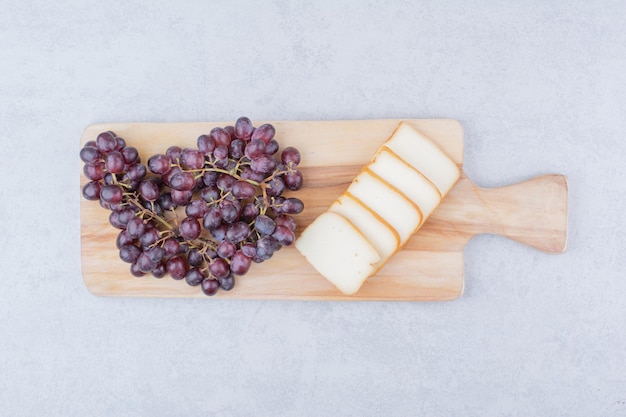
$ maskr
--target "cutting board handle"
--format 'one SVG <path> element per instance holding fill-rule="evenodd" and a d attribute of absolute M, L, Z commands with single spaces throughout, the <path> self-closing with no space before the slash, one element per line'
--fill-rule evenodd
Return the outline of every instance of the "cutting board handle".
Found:
<path fill-rule="evenodd" d="M 482 188 L 477 186 L 470 181 L 463 181 L 459 184 L 464 188 L 464 198 L 470 198 L 476 209 L 471 212 L 472 217 L 471 234 L 491 233 L 504 236 L 540 250 L 551 253 L 561 253 L 566 250 L 567 238 L 568 189 L 566 176 L 553 174 L 538 176 L 523 182 L 499 188 Z"/>

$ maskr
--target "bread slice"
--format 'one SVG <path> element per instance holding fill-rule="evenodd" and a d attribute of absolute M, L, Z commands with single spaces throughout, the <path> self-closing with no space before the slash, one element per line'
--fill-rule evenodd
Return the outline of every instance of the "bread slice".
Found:
<path fill-rule="evenodd" d="M 376 250 L 358 229 L 344 217 L 336 213 L 327 211 L 316 218 L 302 233 L 295 243 L 296 248 L 300 251 L 319 273 L 325 277 L 345 294 L 353 294 L 359 289 L 366 278 L 374 273 L 381 258 Z"/>
<path fill-rule="evenodd" d="M 399 236 L 401 246 L 412 235 L 416 228 L 421 223 L 422 217 L 419 208 L 393 186 L 380 178 L 370 171 L 365 168 L 357 177 L 348 188 L 346 193 L 357 199 L 390 224 Z"/>
<path fill-rule="evenodd" d="M 395 185 L 399 191 L 416 204 L 420 209 L 424 217 L 428 217 L 440 203 L 441 199 L 438 189 L 433 183 L 407 163 L 391 152 L 388 149 L 382 148 L 368 168 L 385 180 Z"/>
<path fill-rule="evenodd" d="M 400 238 L 396 231 L 383 219 L 376 213 L 353 196 L 349 194 L 344 194 L 338 198 L 336 202 L 328 210 L 337 213 L 343 216 L 347 219 L 358 229 L 377 251 L 380 256 L 381 260 L 385 260 L 397 250 L 400 244 Z"/>
<path fill-rule="evenodd" d="M 415 169 L 420 172 L 429 180 L 435 184 L 442 196 L 446 194 L 456 182 L 460 176 L 460 172 L 457 166 L 447 155 L 442 152 L 440 148 L 424 135 L 403 121 L 393 134 L 382 147 L 389 149 L 405 161 Z"/>

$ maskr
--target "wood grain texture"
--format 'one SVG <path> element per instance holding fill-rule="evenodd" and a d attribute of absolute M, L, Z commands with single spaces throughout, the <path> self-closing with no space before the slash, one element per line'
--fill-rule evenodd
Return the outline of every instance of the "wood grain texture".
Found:
<path fill-rule="evenodd" d="M 215 297 L 245 299 L 438 301 L 456 299 L 463 293 L 463 248 L 470 239 L 481 232 L 499 234 L 548 252 L 557 253 L 565 250 L 567 235 L 567 185 L 565 177 L 558 175 L 541 176 L 519 184 L 497 189 L 484 189 L 476 186 L 464 175 L 421 229 L 375 276 L 368 279 L 357 294 L 346 297 L 316 272 L 294 248 L 284 248 L 263 264 L 254 264 L 248 274 L 238 279 L 235 289 L 229 292 L 220 291 Z M 296 235 L 331 204 L 347 187 L 362 166 L 368 162 L 378 148 L 390 135 L 401 120 L 386 119 L 382 120 L 328 121 L 270 121 L 277 129 L 276 137 L 282 147 L 296 146 L 302 154 L 301 169 L 305 178 L 305 186 L 295 194 L 305 202 L 305 211 L 297 217 L 299 226 Z M 82 271 L 85 284 L 93 294 L 106 296 L 206 298 L 197 287 L 189 287 L 185 282 L 150 277 L 136 278 L 129 273 L 128 265 L 119 260 L 115 242 L 118 231 L 108 224 L 108 212 L 95 203 L 81 198 L 81 231 Z M 197 137 L 215 127 L 230 124 L 223 122 L 208 123 L 120 123 L 93 125 L 86 129 L 81 139 L 81 146 L 102 131 L 112 130 L 138 149 L 144 161 L 152 154 L 163 153 L 169 146 L 194 147 Z M 462 168 L 463 156 L 463 133 L 461 125 L 453 119 L 414 119 L 405 120 L 433 140 Z M 81 188 L 87 181 L 82 174 L 81 162 Z"/>

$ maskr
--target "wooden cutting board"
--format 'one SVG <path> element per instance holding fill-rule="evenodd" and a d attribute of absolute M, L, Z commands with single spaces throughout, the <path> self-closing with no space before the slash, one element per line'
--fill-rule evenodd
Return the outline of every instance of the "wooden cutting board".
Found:
<path fill-rule="evenodd" d="M 219 291 L 217 298 L 316 300 L 394 300 L 423 301 L 450 300 L 461 296 L 464 287 L 463 250 L 469 239 L 482 232 L 502 235 L 547 252 L 556 253 L 565 251 L 567 234 L 567 181 L 563 175 L 545 175 L 503 188 L 487 189 L 477 187 L 463 173 L 461 178 L 417 234 L 380 271 L 377 276 L 369 278 L 359 292 L 351 296 L 343 295 L 313 269 L 294 247 L 284 248 L 263 264 L 253 264 L 248 274 L 237 279 L 236 287 L 231 292 Z M 401 120 L 385 119 L 381 120 L 327 121 L 270 121 L 276 128 L 276 138 L 282 147 L 296 146 L 302 154 L 301 169 L 305 178 L 304 187 L 294 194 L 305 202 L 305 211 L 297 217 L 298 225 L 296 236 L 343 192 L 360 169 L 389 136 Z M 85 284 L 93 294 L 104 296 L 208 298 L 198 288 L 170 278 L 156 279 L 150 275 L 140 278 L 132 277 L 128 265 L 119 259 L 115 242 L 118 231 L 107 222 L 109 213 L 96 202 L 84 200 L 81 195 L 81 229 L 82 271 Z M 164 153 L 169 146 L 194 147 L 198 136 L 208 132 L 214 127 L 233 123 L 216 122 L 212 123 L 113 123 L 88 126 L 81 139 L 81 146 L 103 131 L 112 130 L 138 149 L 144 163 L 151 154 Z M 416 119 L 407 121 L 434 141 L 462 168 L 463 160 L 463 129 L 457 121 L 446 119 Z M 87 181 L 83 175 L 81 161 L 81 188 Z M 253 121 L 256 126 L 265 122 Z"/>

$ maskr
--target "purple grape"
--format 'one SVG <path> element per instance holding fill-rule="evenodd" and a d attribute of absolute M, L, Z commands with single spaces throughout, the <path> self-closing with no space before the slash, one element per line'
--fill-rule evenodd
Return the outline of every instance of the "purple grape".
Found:
<path fill-rule="evenodd" d="M 160 239 L 160 233 L 157 228 L 153 226 L 154 227 L 147 227 L 143 234 L 139 238 L 139 242 L 141 246 L 145 248 L 149 247 L 155 243 Z"/>
<path fill-rule="evenodd" d="M 254 171 L 262 173 L 268 173 L 272 171 L 276 168 L 277 163 L 275 159 L 268 155 L 264 154 L 251 160 L 250 166 Z"/>
<path fill-rule="evenodd" d="M 146 225 L 144 224 L 143 220 L 138 217 L 134 217 L 128 221 L 126 230 L 129 236 L 134 239 L 138 238 L 145 233 L 146 229 Z"/>
<path fill-rule="evenodd" d="M 218 127 L 211 129 L 209 136 L 214 140 L 216 146 L 221 145 L 228 147 L 231 143 L 232 139 L 228 132 L 225 129 Z"/>
<path fill-rule="evenodd" d="M 282 206 L 282 213 L 289 214 L 298 214 L 302 212 L 304 207 L 304 206 L 303 202 L 299 199 L 295 198 L 287 198 L 284 202 Z"/>
<path fill-rule="evenodd" d="M 274 231 L 271 235 L 274 239 L 283 246 L 289 246 L 295 241 L 295 236 L 292 230 L 285 226 L 277 225 Z"/>
<path fill-rule="evenodd" d="M 282 214 L 278 216 L 274 219 L 274 220 L 277 226 L 278 225 L 285 226 L 293 232 L 295 232 L 297 225 L 296 220 L 291 216 L 286 214 Z"/>
<path fill-rule="evenodd" d="M 166 272 L 166 268 L 164 263 L 162 262 L 160 262 L 151 272 L 154 277 L 157 278 L 162 278 L 165 276 Z"/>
<path fill-rule="evenodd" d="M 206 213 L 203 216 L 203 224 L 204 228 L 208 230 L 212 230 L 221 225 L 223 221 L 222 215 L 221 208 L 216 206 L 208 206 Z"/>
<path fill-rule="evenodd" d="M 111 132 L 103 132 L 98 135 L 96 142 L 96 146 L 99 151 L 103 153 L 107 153 L 115 150 L 117 143 L 115 135 Z"/>
<path fill-rule="evenodd" d="M 235 200 L 236 201 L 228 200 L 224 200 L 220 203 L 221 215 L 223 220 L 227 223 L 232 223 L 238 220 L 241 214 L 241 206 L 239 202 Z"/>
<path fill-rule="evenodd" d="M 161 247 L 157 246 L 151 248 L 144 252 L 148 254 L 148 256 L 153 262 L 160 263 L 163 259 L 165 254 L 165 250 Z"/>
<path fill-rule="evenodd" d="M 188 251 L 188 252 L 187 256 L 188 264 L 193 267 L 199 266 L 204 262 L 204 258 L 202 254 L 198 249 L 194 248 L 193 248 Z"/>
<path fill-rule="evenodd" d="M 177 254 L 180 247 L 180 243 L 175 238 L 171 237 L 166 239 L 163 242 L 163 248 L 164 252 L 163 256 L 169 258 Z"/>
<path fill-rule="evenodd" d="M 123 157 L 121 153 L 117 151 L 112 151 L 106 155 L 105 162 L 105 169 L 109 172 L 115 174 L 121 173 L 124 169 L 125 162 Z"/>
<path fill-rule="evenodd" d="M 227 160 L 229 155 L 229 150 L 227 146 L 223 145 L 217 145 L 213 153 L 214 157 L 219 160 Z"/>
<path fill-rule="evenodd" d="M 127 231 L 128 230 L 122 230 L 118 235 L 116 241 L 116 245 L 119 250 L 123 246 L 132 244 L 134 240 L 134 238 L 129 235 Z"/>
<path fill-rule="evenodd" d="M 215 229 L 222 224 L 222 218 L 220 209 L 216 207 L 211 207 L 208 211 L 203 217 L 203 225 L 205 229 L 211 231 Z"/>
<path fill-rule="evenodd" d="M 179 252 L 180 244 L 176 239 L 172 238 L 168 238 L 163 242 L 164 256 L 169 257 L 171 257 L 175 255 Z"/>
<path fill-rule="evenodd" d="M 259 214 L 259 208 L 253 203 L 248 203 L 243 206 L 242 211 L 242 216 L 245 221 L 250 222 L 254 220 Z"/>
<path fill-rule="evenodd" d="M 91 181 L 85 185 L 82 190 L 82 194 L 85 199 L 94 201 L 100 199 L 101 183 L 97 181 Z"/>
<path fill-rule="evenodd" d="M 138 257 L 136 263 L 137 266 L 140 271 L 146 273 L 150 272 L 156 267 L 158 263 L 153 261 L 152 261 L 146 252 L 142 252 Z"/>
<path fill-rule="evenodd" d="M 235 134 L 235 127 L 231 125 L 229 125 L 224 127 L 224 130 L 228 133 L 231 138 L 231 140 L 235 140 L 236 139 Z"/>
<path fill-rule="evenodd" d="M 230 143 L 229 148 L 230 157 L 234 159 L 239 159 L 244 156 L 245 152 L 246 142 L 240 139 L 235 139 Z"/>
<path fill-rule="evenodd" d="M 219 284 L 218 281 L 212 278 L 206 278 L 202 281 L 201 285 L 201 289 L 204 294 L 208 296 L 212 296 L 216 294 L 219 288 Z"/>
<path fill-rule="evenodd" d="M 221 242 L 220 242 L 218 246 L 217 247 L 217 254 L 222 258 L 228 259 L 229 258 L 235 253 L 237 249 L 234 243 L 225 240 Z"/>
<path fill-rule="evenodd" d="M 162 154 L 158 154 L 150 157 L 148 160 L 147 164 L 150 171 L 158 175 L 162 175 L 168 172 L 172 167 L 172 159 L 167 155 Z"/>
<path fill-rule="evenodd" d="M 142 277 L 146 274 L 140 270 L 138 265 L 136 262 L 131 265 L 130 270 L 131 274 L 136 277 Z"/>
<path fill-rule="evenodd" d="M 114 211 L 110 213 L 109 218 L 109 223 L 114 227 L 120 229 L 125 229 L 125 227 L 119 220 L 119 212 Z"/>
<path fill-rule="evenodd" d="M 302 187 L 303 183 L 303 176 L 299 170 L 293 170 L 295 171 L 288 172 L 283 176 L 285 185 L 289 190 L 293 191 L 297 191 Z"/>
<path fill-rule="evenodd" d="M 217 178 L 219 177 L 220 173 L 215 171 L 207 171 L 202 175 L 203 183 L 207 186 L 215 186 L 216 184 Z"/>
<path fill-rule="evenodd" d="M 253 127 L 252 123 L 249 118 L 245 117 L 240 117 L 235 124 L 235 138 L 241 139 L 245 141 L 249 141 L 252 135 Z"/>
<path fill-rule="evenodd" d="M 284 192 L 285 188 L 285 184 L 283 180 L 280 176 L 272 178 L 268 183 L 267 182 L 268 187 L 266 190 L 267 195 L 271 197 L 275 197 L 279 196 Z"/>
<path fill-rule="evenodd" d="M 175 205 L 180 206 L 184 206 L 188 204 L 190 202 L 193 195 L 193 191 L 190 190 L 186 191 L 180 191 L 173 189 L 172 188 L 171 195 L 172 201 Z"/>
<path fill-rule="evenodd" d="M 200 194 L 201 198 L 207 203 L 212 203 L 218 200 L 221 196 L 221 194 L 219 190 L 216 186 L 207 186 L 203 188 L 202 187 Z"/>
<path fill-rule="evenodd" d="M 203 168 L 205 163 L 204 156 L 202 152 L 198 150 L 189 148 L 185 148 L 182 152 L 180 160 L 184 168 L 192 170 L 195 170 Z"/>
<path fill-rule="evenodd" d="M 253 185 L 245 181 L 237 181 L 232 187 L 232 193 L 236 198 L 241 199 L 246 199 L 254 197 L 256 194 L 256 187 Z"/>
<path fill-rule="evenodd" d="M 215 140 L 211 136 L 207 135 L 200 135 L 197 140 L 197 149 L 201 152 L 206 156 L 212 154 L 216 146 Z"/>
<path fill-rule="evenodd" d="M 266 154 L 269 155 L 273 155 L 277 152 L 279 148 L 279 144 L 276 140 L 272 139 L 267 145 L 265 151 Z"/>
<path fill-rule="evenodd" d="M 202 283 L 204 279 L 208 277 L 208 274 L 201 269 L 199 268 L 193 268 L 188 271 L 188 272 L 185 277 L 185 279 L 188 285 L 192 286 L 196 286 L 201 284 Z"/>
<path fill-rule="evenodd" d="M 216 182 L 216 185 L 219 190 L 224 191 L 229 191 L 231 190 L 233 186 L 237 181 L 235 178 L 230 175 L 226 174 L 220 174 Z"/>
<path fill-rule="evenodd" d="M 179 191 L 188 191 L 193 190 L 196 184 L 195 179 L 192 173 L 186 171 L 182 171 L 175 174 L 171 177 L 169 177 L 169 186 L 173 189 Z"/>
<path fill-rule="evenodd" d="M 88 163 L 93 163 L 98 160 L 102 157 L 102 155 L 98 149 L 94 146 L 86 146 L 81 149 L 80 153 L 80 157 L 83 162 Z"/>
<path fill-rule="evenodd" d="M 157 200 L 159 198 L 160 194 L 159 186 L 155 180 L 149 179 L 150 180 L 141 181 L 139 187 L 139 191 L 142 197 L 147 200 L 152 202 Z"/>
<path fill-rule="evenodd" d="M 168 260 L 166 264 L 166 269 L 168 273 L 173 279 L 178 280 L 182 280 L 187 275 L 188 269 L 188 265 L 186 259 L 180 255 L 176 255 Z"/>
<path fill-rule="evenodd" d="M 116 137 L 116 145 L 115 149 L 116 151 L 120 151 L 124 148 L 126 147 L 126 141 L 121 137 Z"/>
<path fill-rule="evenodd" d="M 247 144 L 244 151 L 245 156 L 252 160 L 259 157 L 265 153 L 266 143 L 260 139 L 254 139 Z"/>
<path fill-rule="evenodd" d="M 129 220 L 135 217 L 135 211 L 131 208 L 124 208 L 126 209 L 122 209 L 119 213 L 119 222 L 125 226 L 127 225 Z"/>
<path fill-rule="evenodd" d="M 200 199 L 196 199 L 191 201 L 185 208 L 185 212 L 188 217 L 201 218 L 208 212 L 208 207 L 205 201 Z"/>
<path fill-rule="evenodd" d="M 209 264 L 209 270 L 212 275 L 218 279 L 224 278 L 230 274 L 230 269 L 228 264 L 223 258 L 218 258 L 214 260 Z"/>
<path fill-rule="evenodd" d="M 226 239 L 231 242 L 236 243 L 242 242 L 250 236 L 251 232 L 250 228 L 247 223 L 239 221 L 234 223 L 229 227 L 226 235 Z"/>
<path fill-rule="evenodd" d="M 299 165 L 301 161 L 301 156 L 299 151 L 294 147 L 288 147 L 282 150 L 281 157 L 281 161 L 288 167 L 294 167 Z"/>
<path fill-rule="evenodd" d="M 247 256 L 240 250 L 236 252 L 232 255 L 230 267 L 232 272 L 237 275 L 243 275 L 247 273 L 251 265 L 251 258 Z"/>
<path fill-rule="evenodd" d="M 218 280 L 219 284 L 219 287 L 226 291 L 229 291 L 233 289 L 235 285 L 235 278 L 232 273 L 230 275 L 224 278 Z"/>
<path fill-rule="evenodd" d="M 228 231 L 228 227 L 226 224 L 222 224 L 217 227 L 211 230 L 210 229 L 211 234 L 216 241 L 219 242 L 223 241 L 225 239 L 227 231 Z"/>
<path fill-rule="evenodd" d="M 250 258 L 254 257 L 256 254 L 256 247 L 254 244 L 250 243 L 245 243 L 241 248 L 241 252 L 246 256 Z"/>
<path fill-rule="evenodd" d="M 176 204 L 173 201 L 172 196 L 170 192 L 166 192 L 161 194 L 158 200 L 159 205 L 163 208 L 161 209 L 168 211 L 172 209 L 176 208 Z"/>
<path fill-rule="evenodd" d="M 170 146 L 166 151 L 166 155 L 170 157 L 172 161 L 176 161 L 180 160 L 182 152 L 182 149 L 178 146 Z"/>
<path fill-rule="evenodd" d="M 123 158 L 126 164 L 134 164 L 139 162 L 140 158 L 137 149 L 131 146 L 130 146 L 123 148 L 121 151 Z"/>
<path fill-rule="evenodd" d="M 274 138 L 275 132 L 275 128 L 270 124 L 263 124 L 255 129 L 251 136 L 251 140 L 260 139 L 267 144 Z"/>
<path fill-rule="evenodd" d="M 103 179 L 105 175 L 105 168 L 104 163 L 100 161 L 97 161 L 93 163 L 85 163 L 83 167 L 83 173 L 87 178 L 91 180 L 96 181 Z"/>
<path fill-rule="evenodd" d="M 201 233 L 201 226 L 197 219 L 192 217 L 186 217 L 181 223 L 179 227 L 179 232 L 181 236 L 185 239 L 190 240 L 194 240 L 198 238 Z"/>
<path fill-rule="evenodd" d="M 112 203 L 113 204 L 121 202 L 123 196 L 123 192 L 120 186 L 116 185 L 106 185 L 101 188 L 100 196 L 102 200 L 108 203 Z"/>
<path fill-rule="evenodd" d="M 256 254 L 253 260 L 256 258 L 262 261 L 268 260 L 273 256 L 274 250 L 273 239 L 269 236 L 264 236 L 257 241 L 256 248 Z"/>
<path fill-rule="evenodd" d="M 134 164 L 130 166 L 130 167 L 127 171 L 126 175 L 130 180 L 134 181 L 138 181 L 142 179 L 146 176 L 147 172 L 147 170 L 145 166 L 141 164 Z"/>
<path fill-rule="evenodd" d="M 267 215 L 260 215 L 255 218 L 254 225 L 255 229 L 262 235 L 270 235 L 273 233 L 276 226 L 275 222 Z"/>
<path fill-rule="evenodd" d="M 122 246 L 119 251 L 119 256 L 122 261 L 126 262 L 131 264 L 136 262 L 141 252 L 139 248 L 131 244 L 127 244 Z"/>
<path fill-rule="evenodd" d="M 272 246 L 272 248 L 274 252 L 279 251 L 282 247 L 282 246 L 274 237 L 270 236 L 269 239 L 269 241 Z"/>

